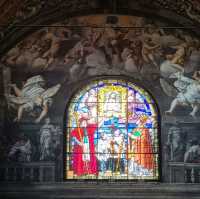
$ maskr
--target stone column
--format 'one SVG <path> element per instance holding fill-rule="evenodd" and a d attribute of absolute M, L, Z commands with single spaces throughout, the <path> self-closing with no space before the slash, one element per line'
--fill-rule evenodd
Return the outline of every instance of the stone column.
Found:
<path fill-rule="evenodd" d="M 4 115 L 4 90 L 3 85 L 4 87 L 3 82 L 3 68 L 4 67 L 0 66 L 0 135 L 2 135 L 3 131 Z"/>
<path fill-rule="evenodd" d="M 5 118 L 6 104 L 6 100 L 5 95 L 10 93 L 10 89 L 9 85 L 11 80 L 11 73 L 10 68 L 3 66 L 5 65 L 0 64 L 0 135 L 2 135 L 4 127 Z"/>

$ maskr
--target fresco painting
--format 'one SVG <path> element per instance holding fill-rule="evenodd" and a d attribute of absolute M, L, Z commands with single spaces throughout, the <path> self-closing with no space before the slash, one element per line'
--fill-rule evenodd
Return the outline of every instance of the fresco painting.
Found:
<path fill-rule="evenodd" d="M 176 126 L 180 124 L 193 126 L 199 129 L 200 77 L 200 42 L 197 36 L 186 30 L 177 28 L 171 29 L 166 28 L 168 24 L 156 20 L 152 21 L 144 17 L 113 15 L 116 23 L 112 24 L 107 19 L 109 15 L 86 16 L 70 18 L 48 27 L 43 27 L 25 38 L 3 56 L 1 60 L 1 65 L 3 73 L 3 98 L 1 102 L 2 111 L 1 116 L 5 130 L 0 133 L 1 159 L 5 164 L 16 163 L 26 163 L 57 162 L 61 174 L 64 159 L 66 168 L 63 179 L 138 179 L 157 180 L 159 176 L 159 168 L 166 172 L 175 165 L 188 164 L 199 164 L 198 151 L 199 144 L 197 131 L 193 127 L 190 131 L 195 140 L 188 139 L 181 133 L 168 133 L 164 125 Z M 159 161 L 160 153 L 159 144 L 163 137 L 162 156 L 166 162 L 160 168 Z M 106 147 L 108 142 L 113 144 L 113 148 Z M 178 128 L 171 131 L 183 132 Z M 191 158 L 193 151 L 198 154 Z M 64 146 L 63 139 L 67 142 Z M 63 120 L 67 114 L 67 120 Z M 145 138 L 141 139 L 141 133 Z M 117 152 L 113 152 L 116 148 Z M 188 175 L 192 172 L 188 171 Z"/>

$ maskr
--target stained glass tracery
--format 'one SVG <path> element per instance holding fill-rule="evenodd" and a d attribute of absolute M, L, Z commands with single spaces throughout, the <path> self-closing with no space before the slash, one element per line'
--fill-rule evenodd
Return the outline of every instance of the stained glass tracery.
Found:
<path fill-rule="evenodd" d="M 159 155 L 158 132 L 158 115 L 155 103 L 151 96 L 143 89 L 132 83 L 122 80 L 111 79 L 113 80 L 102 80 L 93 82 L 77 93 L 71 101 L 68 110 L 66 140 L 66 157 L 65 161 L 66 179 L 134 179 L 159 180 Z"/>

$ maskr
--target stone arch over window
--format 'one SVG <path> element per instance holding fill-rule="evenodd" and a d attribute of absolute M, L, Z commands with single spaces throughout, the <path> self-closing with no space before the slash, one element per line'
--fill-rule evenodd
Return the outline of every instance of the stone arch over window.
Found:
<path fill-rule="evenodd" d="M 94 80 L 79 90 L 71 99 L 66 112 L 67 115 L 65 121 L 66 128 L 65 139 L 65 161 L 64 165 L 65 179 L 103 179 L 136 180 L 153 180 L 158 181 L 160 178 L 160 155 L 159 138 L 160 134 L 159 129 L 159 112 L 155 101 L 148 91 L 134 83 L 119 77 L 111 77 L 102 79 Z"/>

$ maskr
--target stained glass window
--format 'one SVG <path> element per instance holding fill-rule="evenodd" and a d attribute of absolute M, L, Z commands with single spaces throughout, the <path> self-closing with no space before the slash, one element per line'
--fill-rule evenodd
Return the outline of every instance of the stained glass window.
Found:
<path fill-rule="evenodd" d="M 66 130 L 66 138 L 65 179 L 117 179 L 124 180 L 131 179 L 136 180 L 140 179 L 145 180 L 159 180 L 159 153 L 158 130 L 158 116 L 156 104 L 148 92 L 134 84 L 125 80 L 113 79 L 102 80 L 94 81 L 90 84 L 78 92 L 71 101 L 67 111 Z"/>

